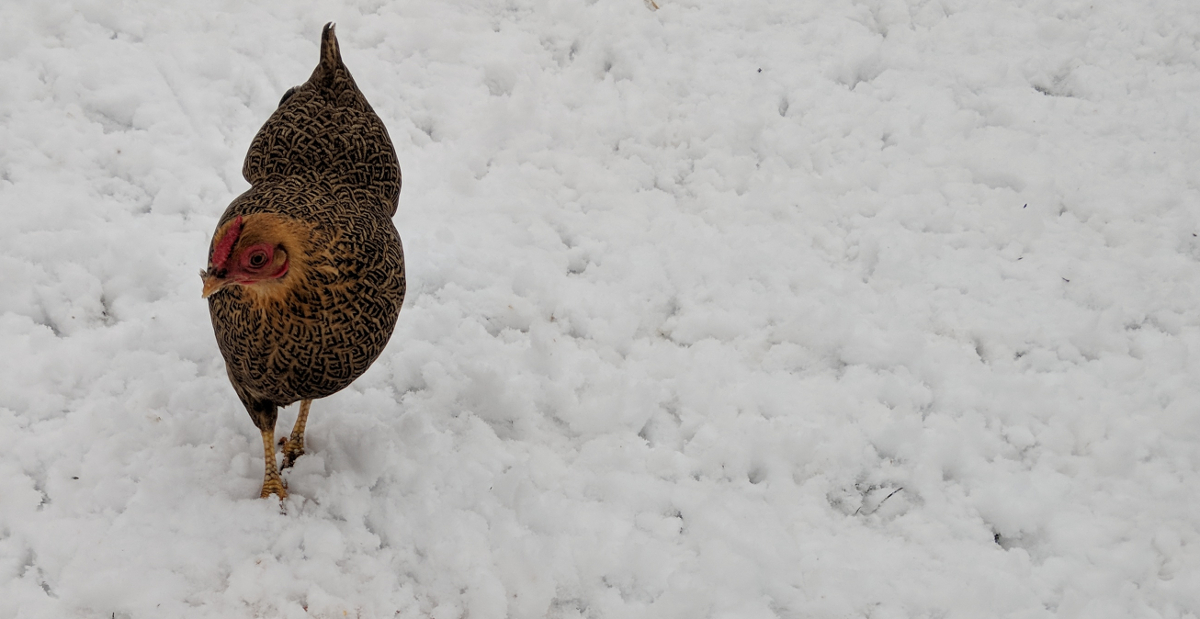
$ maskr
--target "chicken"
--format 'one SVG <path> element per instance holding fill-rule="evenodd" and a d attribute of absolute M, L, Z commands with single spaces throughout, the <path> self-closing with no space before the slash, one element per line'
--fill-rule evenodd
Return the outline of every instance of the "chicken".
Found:
<path fill-rule="evenodd" d="M 343 63 L 332 23 L 323 29 L 319 64 L 305 84 L 290 89 L 254 139 L 245 160 L 242 174 L 252 186 L 230 204 L 218 222 L 209 250 L 208 266 L 201 276 L 213 326 L 230 381 L 262 436 L 265 468 L 261 497 L 287 498 L 286 487 L 276 463 L 274 432 L 278 408 L 301 401 L 299 416 L 289 437 L 281 441 L 285 469 L 304 453 L 304 432 L 311 401 L 340 391 L 365 372 L 382 352 L 394 329 L 406 292 L 402 243 L 391 219 L 397 207 L 402 178 L 395 151 L 384 125 L 363 96 Z"/>

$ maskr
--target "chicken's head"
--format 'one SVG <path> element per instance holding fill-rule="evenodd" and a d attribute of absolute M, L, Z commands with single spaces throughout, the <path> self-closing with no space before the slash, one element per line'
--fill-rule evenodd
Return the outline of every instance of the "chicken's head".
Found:
<path fill-rule="evenodd" d="M 272 225 L 269 215 L 257 214 L 245 217 L 239 216 L 219 228 L 214 237 L 207 270 L 200 273 L 203 283 L 202 296 L 206 298 L 232 285 L 252 287 L 277 283 L 289 272 L 289 259 L 285 239 L 280 226 Z"/>

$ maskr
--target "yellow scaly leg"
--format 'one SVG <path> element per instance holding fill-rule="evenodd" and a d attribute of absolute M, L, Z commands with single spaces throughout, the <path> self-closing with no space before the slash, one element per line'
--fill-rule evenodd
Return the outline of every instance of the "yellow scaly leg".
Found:
<path fill-rule="evenodd" d="M 286 487 L 280 475 L 279 470 L 276 465 L 274 447 L 274 429 L 261 430 L 264 450 L 265 470 L 263 486 L 261 492 L 261 498 L 266 498 L 275 493 L 281 500 L 287 497 Z"/>
<path fill-rule="evenodd" d="M 301 401 L 299 414 L 291 433 L 290 437 L 283 442 L 283 447 L 284 459 L 282 467 L 285 469 L 291 467 L 298 458 L 305 453 L 304 448 L 304 435 L 307 419 L 312 401 L 311 399 L 306 399 Z"/>

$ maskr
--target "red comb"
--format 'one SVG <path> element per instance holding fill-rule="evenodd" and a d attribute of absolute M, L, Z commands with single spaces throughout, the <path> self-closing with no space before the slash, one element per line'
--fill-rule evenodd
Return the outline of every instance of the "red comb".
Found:
<path fill-rule="evenodd" d="M 239 214 L 215 246 L 212 257 L 212 265 L 218 269 L 224 269 L 229 258 L 233 247 L 239 237 L 242 227 L 242 218 Z"/>

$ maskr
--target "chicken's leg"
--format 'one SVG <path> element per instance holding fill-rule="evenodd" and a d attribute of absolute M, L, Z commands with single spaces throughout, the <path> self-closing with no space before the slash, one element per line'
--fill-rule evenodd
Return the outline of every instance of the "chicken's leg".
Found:
<path fill-rule="evenodd" d="M 291 433 L 290 437 L 283 442 L 284 461 L 281 467 L 285 469 L 291 467 L 298 458 L 305 453 L 304 448 L 304 435 L 307 418 L 312 400 L 306 399 L 301 401 L 299 414 Z"/>
<path fill-rule="evenodd" d="M 275 455 L 274 433 L 273 429 L 261 430 L 264 452 L 265 469 L 263 486 L 260 494 L 261 498 L 266 498 L 273 494 L 278 495 L 281 500 L 287 497 L 286 488 L 276 464 Z"/>

